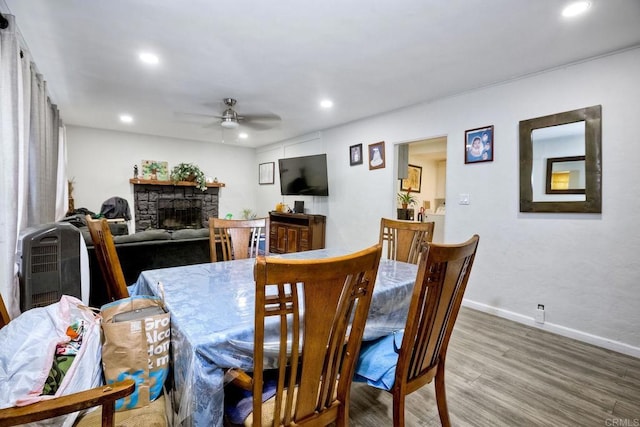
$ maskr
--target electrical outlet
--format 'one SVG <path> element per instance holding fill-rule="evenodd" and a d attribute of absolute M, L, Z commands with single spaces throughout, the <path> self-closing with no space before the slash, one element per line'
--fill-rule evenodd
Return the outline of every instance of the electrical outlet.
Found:
<path fill-rule="evenodd" d="M 538 304 L 537 309 L 535 315 L 535 322 L 538 323 L 543 324 L 545 320 L 545 316 L 544 305 L 540 304 Z"/>

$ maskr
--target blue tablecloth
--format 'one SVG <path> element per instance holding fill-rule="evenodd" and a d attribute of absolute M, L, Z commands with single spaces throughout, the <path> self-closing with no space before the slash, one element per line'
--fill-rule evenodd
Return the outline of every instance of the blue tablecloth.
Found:
<path fill-rule="evenodd" d="M 224 389 L 224 368 L 236 367 L 251 370 L 253 365 L 252 354 L 254 319 L 254 299 L 255 289 L 253 277 L 254 258 L 234 261 L 202 264 L 146 271 L 141 274 L 136 284 L 138 293 L 164 296 L 167 309 L 171 312 L 173 367 L 173 388 L 172 395 L 174 406 L 178 411 L 178 424 L 189 426 L 222 426 Z M 416 265 L 382 259 L 380 265 L 364 336 L 364 340 L 371 340 L 403 328 L 417 270 Z M 284 255 L 280 256 L 301 259 L 323 258 L 347 254 L 346 251 L 324 249 Z"/>

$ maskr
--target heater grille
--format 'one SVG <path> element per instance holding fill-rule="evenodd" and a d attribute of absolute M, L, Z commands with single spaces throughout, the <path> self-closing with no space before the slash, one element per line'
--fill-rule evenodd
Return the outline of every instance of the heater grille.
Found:
<path fill-rule="evenodd" d="M 54 272 L 58 270 L 58 247 L 54 243 L 53 245 L 34 247 L 32 248 L 31 267 L 31 272 L 35 273 Z"/>

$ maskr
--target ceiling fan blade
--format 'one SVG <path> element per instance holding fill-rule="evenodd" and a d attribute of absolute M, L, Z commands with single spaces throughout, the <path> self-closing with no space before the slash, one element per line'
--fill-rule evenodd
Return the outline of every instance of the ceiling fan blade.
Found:
<path fill-rule="evenodd" d="M 239 115 L 238 119 L 252 122 L 259 121 L 280 121 L 281 117 L 275 114 L 270 113 L 267 113 L 263 114 L 257 114 Z"/>
<path fill-rule="evenodd" d="M 274 123 L 262 123 L 251 121 L 241 121 L 240 124 L 241 127 L 245 127 L 249 129 L 258 131 L 271 129 L 272 128 L 277 125 Z"/>

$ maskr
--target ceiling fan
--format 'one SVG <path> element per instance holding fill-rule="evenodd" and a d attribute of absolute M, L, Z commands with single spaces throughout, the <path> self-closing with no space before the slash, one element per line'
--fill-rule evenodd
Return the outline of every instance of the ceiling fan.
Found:
<path fill-rule="evenodd" d="M 221 115 L 185 114 L 189 116 L 196 116 L 205 117 L 209 119 L 213 118 L 220 119 L 212 123 L 207 124 L 206 127 L 213 127 L 220 126 L 225 129 L 237 129 L 240 125 L 255 130 L 265 130 L 272 127 L 282 119 L 278 115 L 269 113 L 263 114 L 239 114 L 234 108 L 237 102 L 235 98 L 224 98 L 223 102 L 226 107 Z"/>

